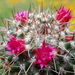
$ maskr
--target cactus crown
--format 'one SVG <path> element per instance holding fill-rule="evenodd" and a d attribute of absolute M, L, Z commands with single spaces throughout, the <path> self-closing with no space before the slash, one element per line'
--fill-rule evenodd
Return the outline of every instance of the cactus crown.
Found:
<path fill-rule="evenodd" d="M 70 19 L 73 18 L 73 17 L 70 10 L 63 7 L 60 7 L 55 13 L 51 12 L 53 11 L 48 8 L 47 10 L 42 9 L 44 8 L 39 8 L 37 11 L 37 8 L 30 8 L 29 11 L 22 11 L 12 15 L 14 16 L 10 19 L 3 19 L 4 27 L 0 27 L 0 35 L 1 33 L 0 40 L 0 75 L 43 75 L 41 74 L 48 75 L 56 75 L 54 74 L 63 75 L 61 74 L 70 75 L 74 75 L 75 71 L 75 40 L 75 32 L 70 32 L 68 28 L 71 24 L 69 22 Z"/>

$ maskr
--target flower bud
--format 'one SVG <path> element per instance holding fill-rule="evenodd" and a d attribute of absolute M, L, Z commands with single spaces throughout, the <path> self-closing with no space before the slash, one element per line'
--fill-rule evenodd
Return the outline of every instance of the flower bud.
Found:
<path fill-rule="evenodd" d="M 73 40 L 74 36 L 72 35 L 66 35 L 65 37 L 65 41 L 68 42 Z"/>

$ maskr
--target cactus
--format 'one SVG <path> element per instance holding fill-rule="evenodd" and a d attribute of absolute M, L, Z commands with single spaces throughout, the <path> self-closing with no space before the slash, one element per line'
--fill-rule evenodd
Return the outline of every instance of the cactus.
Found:
<path fill-rule="evenodd" d="M 75 32 L 70 32 L 69 27 L 71 25 L 69 21 L 73 17 L 70 10 L 65 8 L 61 6 L 59 9 L 57 9 L 55 13 L 53 11 L 48 8 L 47 10 L 44 10 L 42 6 L 42 8 L 30 8 L 29 11 L 22 11 L 18 13 L 16 11 L 15 15 L 14 13 L 11 19 L 4 19 L 2 20 L 4 25 L 4 27 L 0 27 L 0 75 L 43 75 L 41 74 L 46 75 L 74 75 L 75 73 Z"/>

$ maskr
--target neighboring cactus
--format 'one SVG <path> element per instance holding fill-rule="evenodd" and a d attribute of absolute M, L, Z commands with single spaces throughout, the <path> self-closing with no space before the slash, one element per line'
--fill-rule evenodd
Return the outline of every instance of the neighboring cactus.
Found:
<path fill-rule="evenodd" d="M 69 22 L 70 19 L 74 17 L 72 16 L 71 15 L 71 11 L 68 9 L 63 8 L 65 7 L 60 7 L 60 9 L 56 10 L 56 13 L 53 13 L 50 9 L 44 10 L 45 9 L 41 10 L 39 9 L 37 13 L 37 9 L 32 9 L 28 11 L 22 11 L 18 13 L 14 14 L 11 20 L 7 19 L 2 20 L 4 24 L 5 27 L 1 27 L 0 30 L 0 35 L 1 33 L 0 40 L 0 75 L 57 75 L 74 75 L 75 73 L 75 30 L 74 32 L 70 32 L 68 28 L 71 24 Z"/>

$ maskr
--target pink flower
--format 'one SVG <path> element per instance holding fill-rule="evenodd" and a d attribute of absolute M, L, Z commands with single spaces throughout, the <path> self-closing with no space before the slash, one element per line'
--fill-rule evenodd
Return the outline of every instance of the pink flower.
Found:
<path fill-rule="evenodd" d="M 22 39 L 17 39 L 12 35 L 10 33 L 10 39 L 7 43 L 7 46 L 5 46 L 6 49 L 12 51 L 8 53 L 11 54 L 15 54 L 13 53 L 18 54 L 19 54 L 25 50 L 25 48 L 24 43 L 25 45 L 24 41 L 20 40 Z"/>
<path fill-rule="evenodd" d="M 36 57 L 35 56 L 36 62 L 35 60 L 34 64 L 40 64 L 41 69 L 49 62 L 50 62 L 51 59 L 55 57 L 52 53 L 52 50 L 53 52 L 56 48 L 55 47 L 51 47 L 51 45 L 46 46 L 45 41 L 43 42 L 41 47 L 36 49 L 35 53 Z"/>
<path fill-rule="evenodd" d="M 28 18 L 28 11 L 22 11 L 20 12 L 15 15 L 15 19 L 18 21 L 20 21 L 20 22 L 23 26 L 26 22 Z"/>
<path fill-rule="evenodd" d="M 71 11 L 70 10 L 65 8 L 61 6 L 58 10 L 56 10 L 55 18 L 59 23 L 60 25 L 64 25 L 72 18 L 74 17 L 72 16 L 71 15 Z"/>

